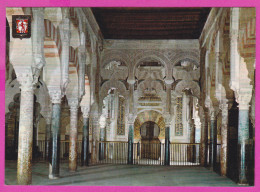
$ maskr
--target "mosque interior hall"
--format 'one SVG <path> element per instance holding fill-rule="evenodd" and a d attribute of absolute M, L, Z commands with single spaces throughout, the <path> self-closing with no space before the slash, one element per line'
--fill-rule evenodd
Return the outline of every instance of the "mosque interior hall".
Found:
<path fill-rule="evenodd" d="M 222 7 L 209 8 L 205 7 L 160 8 L 152 7 L 32 7 L 8 7 L 6 11 L 5 105 L 5 163 L 5 185 L 60 185 L 125 186 L 227 186 L 242 187 L 255 185 L 255 68 L 256 8 Z"/>

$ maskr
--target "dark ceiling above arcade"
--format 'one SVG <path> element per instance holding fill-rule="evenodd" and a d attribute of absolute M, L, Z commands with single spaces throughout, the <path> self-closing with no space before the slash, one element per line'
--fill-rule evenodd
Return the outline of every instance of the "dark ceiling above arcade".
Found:
<path fill-rule="evenodd" d="M 95 17 L 103 35 L 105 39 L 145 39 L 143 40 L 152 39 L 198 39 L 200 35 L 209 13 L 211 8 L 92 8 L 93 13 Z"/>

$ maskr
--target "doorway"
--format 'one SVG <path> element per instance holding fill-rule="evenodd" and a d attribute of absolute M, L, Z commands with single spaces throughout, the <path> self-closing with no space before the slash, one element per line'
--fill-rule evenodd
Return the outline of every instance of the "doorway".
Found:
<path fill-rule="evenodd" d="M 160 141 L 158 137 L 160 133 L 160 129 L 158 125 L 154 122 L 152 121 L 148 121 L 144 123 L 143 123 L 141 127 L 140 126 L 141 140 L 141 158 L 147 159 L 151 159 L 158 160 L 160 157 L 161 152 L 161 148 Z"/>

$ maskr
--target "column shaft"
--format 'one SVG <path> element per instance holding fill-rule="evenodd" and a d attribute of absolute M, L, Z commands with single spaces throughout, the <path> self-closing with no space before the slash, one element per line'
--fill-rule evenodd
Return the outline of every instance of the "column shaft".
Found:
<path fill-rule="evenodd" d="M 220 155 L 221 161 L 221 174 L 222 176 L 226 176 L 227 172 L 227 155 L 228 137 L 228 110 L 226 106 L 226 109 L 222 109 L 222 118 L 221 135 L 221 157 Z"/>
<path fill-rule="evenodd" d="M 45 158 L 47 161 L 49 154 L 49 143 L 51 136 L 51 124 L 46 124 L 45 140 Z"/>
<path fill-rule="evenodd" d="M 53 105 L 52 112 L 52 116 L 51 135 L 49 147 L 49 161 L 50 165 L 49 170 L 49 178 L 52 179 L 57 179 L 59 176 L 59 172 L 60 154 L 60 116 L 61 108 L 60 103 L 54 103 Z"/>
<path fill-rule="evenodd" d="M 215 170 L 216 172 L 216 163 L 217 147 L 217 133 L 216 120 L 214 119 L 215 120 L 211 120 L 211 126 L 210 141 L 211 145 L 210 146 L 210 164 L 214 171 Z"/>
<path fill-rule="evenodd" d="M 81 156 L 82 160 L 82 166 L 88 166 L 89 164 L 89 160 L 88 162 L 89 156 L 89 118 L 84 118 L 83 121 L 83 131 L 82 148 L 82 152 Z"/>
<path fill-rule="evenodd" d="M 77 130 L 78 114 L 78 107 L 71 107 L 70 122 L 70 134 L 69 151 L 69 171 L 76 171 L 77 167 L 77 140 L 78 134 Z"/>
<path fill-rule="evenodd" d="M 203 123 L 202 121 L 201 134 L 201 139 L 200 156 L 200 164 L 205 167 L 207 166 L 207 160 L 208 144 L 208 122 L 207 118 L 208 119 L 206 114 L 205 113 L 205 117 L 204 119 L 202 118 Z"/>
<path fill-rule="evenodd" d="M 165 165 L 170 165 L 170 152 L 169 147 L 170 149 L 170 143 L 169 143 L 170 141 L 169 126 L 166 126 L 165 131 Z"/>
<path fill-rule="evenodd" d="M 249 115 L 248 110 L 239 110 L 239 118 L 238 137 L 238 145 L 239 163 L 238 161 L 239 169 L 239 184 L 243 184 L 247 185 L 248 183 L 248 178 L 247 180 L 248 175 L 247 160 L 247 158 L 246 158 L 249 153 L 248 149 L 249 145 L 248 146 L 249 136 Z"/>
<path fill-rule="evenodd" d="M 134 139 L 133 132 L 133 124 L 130 124 L 129 126 L 128 141 L 128 164 L 133 164 L 133 137 Z"/>
<path fill-rule="evenodd" d="M 101 142 L 99 148 L 99 160 L 103 160 L 104 159 L 105 147 L 104 140 L 105 142 L 105 128 L 100 128 L 100 140 Z"/>
<path fill-rule="evenodd" d="M 22 86 L 21 89 L 21 94 L 20 111 L 19 132 L 18 153 L 17 174 L 17 183 L 20 185 L 27 185 L 32 183 L 32 169 L 31 167 L 32 159 L 33 127 L 33 107 L 34 103 L 33 92 L 33 88 L 26 89 L 24 90 Z"/>
<path fill-rule="evenodd" d="M 195 143 L 195 125 L 192 123 L 191 122 L 190 129 L 191 129 L 190 134 L 190 143 Z M 195 154 L 196 150 L 196 146 L 195 145 L 191 145 L 193 146 L 190 146 L 190 150 L 191 148 L 190 152 L 191 162 L 195 162 L 196 158 L 195 159 L 196 155 Z"/>

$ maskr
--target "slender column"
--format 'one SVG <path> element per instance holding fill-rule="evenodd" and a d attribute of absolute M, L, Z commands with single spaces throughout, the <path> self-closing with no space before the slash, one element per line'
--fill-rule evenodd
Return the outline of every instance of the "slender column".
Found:
<path fill-rule="evenodd" d="M 104 158 L 105 149 L 104 148 L 105 146 L 103 142 L 105 141 L 105 133 L 106 129 L 105 131 L 106 123 L 106 118 L 104 114 L 102 114 L 99 121 L 100 129 L 100 142 L 101 140 L 99 151 L 99 160 L 103 160 Z"/>
<path fill-rule="evenodd" d="M 77 140 L 78 134 L 77 130 L 78 114 L 78 100 L 76 99 L 69 99 L 68 101 L 70 108 L 70 131 L 69 148 L 69 171 L 74 172 L 76 171 L 77 167 Z"/>
<path fill-rule="evenodd" d="M 89 164 L 89 160 L 88 162 L 89 158 L 89 115 L 88 108 L 86 107 L 81 107 L 81 109 L 83 113 L 83 132 L 82 145 L 82 149 L 81 158 L 82 166 L 88 166 Z"/>
<path fill-rule="evenodd" d="M 249 90 L 249 93 L 242 93 L 238 96 L 239 106 L 239 115 L 238 134 L 238 144 L 239 164 L 238 162 L 239 168 L 239 184 L 244 185 L 248 185 L 248 165 L 247 158 L 249 154 L 250 147 L 249 140 L 249 103 L 251 98 L 251 94 Z"/>
<path fill-rule="evenodd" d="M 57 90 L 58 91 L 50 91 L 50 95 L 52 100 L 52 115 L 51 134 L 49 148 L 49 179 L 55 179 L 59 178 L 59 173 L 60 153 L 60 122 L 61 102 L 61 91 Z"/>
<path fill-rule="evenodd" d="M 88 166 L 89 164 L 89 160 L 88 162 L 89 156 L 89 120 L 88 116 L 86 119 L 84 116 L 83 122 L 84 126 L 83 124 L 83 134 L 82 151 L 82 166 Z"/>
<path fill-rule="evenodd" d="M 208 116 L 207 118 L 208 114 L 209 113 L 205 112 L 205 116 L 202 112 L 201 115 L 201 141 L 200 158 L 200 164 L 205 167 L 207 166 L 207 160 L 208 144 Z"/>
<path fill-rule="evenodd" d="M 190 143 L 195 143 L 195 129 L 194 120 L 192 119 L 190 123 Z M 195 162 L 195 155 L 196 147 L 197 146 L 193 145 L 192 144 L 190 152 L 191 162 Z"/>
<path fill-rule="evenodd" d="M 165 165 L 170 165 L 170 150 L 169 152 L 170 144 L 170 139 L 169 126 L 166 126 L 165 129 Z"/>
<path fill-rule="evenodd" d="M 49 149 L 49 143 L 51 135 L 51 117 L 52 116 L 46 118 L 46 125 L 45 140 L 45 157 L 46 161 L 48 159 Z"/>
<path fill-rule="evenodd" d="M 214 111 L 212 115 L 211 113 L 210 122 L 210 131 L 211 129 L 210 138 L 211 141 L 209 142 L 211 143 L 210 148 L 211 154 L 210 152 L 211 158 L 211 163 L 210 161 L 211 167 L 215 172 L 216 168 L 216 159 L 217 143 L 217 135 L 216 118 L 214 113 Z"/>
<path fill-rule="evenodd" d="M 133 164 L 133 142 L 134 138 L 133 131 L 133 123 L 129 123 L 129 127 L 128 138 L 128 164 Z"/>
<path fill-rule="evenodd" d="M 97 150 L 98 136 L 98 132 L 97 132 L 99 129 L 99 123 L 98 114 L 95 109 L 91 108 L 91 115 L 92 131 L 92 149 L 91 162 L 93 163 L 97 162 L 97 156 L 98 152 Z"/>
<path fill-rule="evenodd" d="M 32 183 L 32 169 L 31 167 L 32 159 L 33 125 L 33 114 L 34 96 L 32 80 L 32 77 L 28 74 L 23 73 L 21 74 L 17 73 L 17 78 L 19 82 L 21 85 L 21 93 L 20 110 L 19 133 L 18 151 L 17 174 L 17 183 L 20 185 L 28 185 Z"/>
<path fill-rule="evenodd" d="M 221 105 L 222 113 L 222 117 L 221 134 L 221 154 L 220 158 L 221 164 L 221 174 L 222 176 L 226 176 L 227 172 L 227 158 L 228 150 L 227 152 L 228 140 L 228 105 L 226 101 L 224 101 Z"/>

